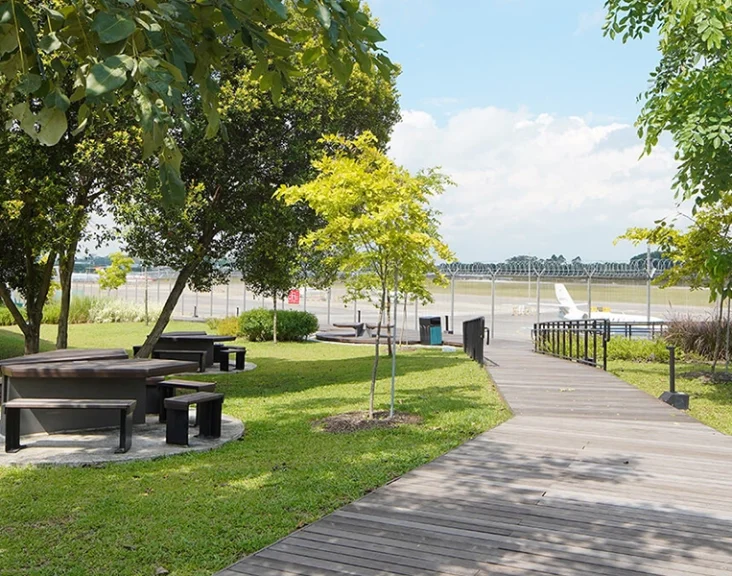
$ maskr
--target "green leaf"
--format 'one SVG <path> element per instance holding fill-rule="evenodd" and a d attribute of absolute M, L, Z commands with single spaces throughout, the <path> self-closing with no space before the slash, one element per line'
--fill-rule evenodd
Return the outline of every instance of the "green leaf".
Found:
<path fill-rule="evenodd" d="M 86 79 L 86 95 L 89 96 L 97 97 L 117 89 L 124 85 L 127 79 L 127 73 L 124 67 L 120 66 L 118 62 L 112 62 L 111 67 L 108 62 L 110 59 L 92 66 Z"/>
<path fill-rule="evenodd" d="M 276 12 L 278 16 L 284 20 L 287 19 L 287 10 L 284 4 L 279 0 L 266 0 L 266 4 L 275 12 Z"/>
<path fill-rule="evenodd" d="M 385 41 L 386 39 L 377 29 L 370 26 L 366 26 L 363 30 L 363 36 L 367 39 L 375 43 Z"/>
<path fill-rule="evenodd" d="M 0 24 L 5 24 L 10 22 L 13 20 L 12 11 L 12 5 L 8 2 L 7 2 L 0 5 Z"/>
<path fill-rule="evenodd" d="M 331 16 L 329 11 L 324 4 L 318 3 L 316 7 L 316 16 L 319 21 L 324 28 L 329 29 L 331 25 Z"/>
<path fill-rule="evenodd" d="M 63 93 L 57 89 L 47 95 L 44 100 L 44 106 L 51 108 L 57 108 L 63 112 L 67 111 L 70 105 L 70 101 L 68 97 Z"/>
<path fill-rule="evenodd" d="M 15 34 L 9 33 L 4 33 L 0 39 L 0 55 L 12 52 L 18 47 L 17 39 Z"/>
<path fill-rule="evenodd" d="M 316 47 L 307 48 L 303 53 L 302 60 L 303 65 L 308 66 L 317 60 L 320 56 L 322 52 L 321 48 L 316 46 Z"/>
<path fill-rule="evenodd" d="M 58 108 L 44 108 L 38 116 L 38 122 L 40 125 L 40 130 L 37 137 L 40 143 L 48 146 L 52 146 L 58 143 L 65 133 L 68 127 L 66 115 L 63 111 Z"/>
<path fill-rule="evenodd" d="M 39 49 L 48 54 L 54 52 L 62 47 L 62 42 L 58 38 L 55 32 L 52 32 L 42 37 L 39 43 Z"/>
<path fill-rule="evenodd" d="M 128 18 L 120 14 L 111 14 L 107 12 L 100 12 L 96 17 L 90 28 L 98 34 L 101 43 L 106 44 L 114 43 L 127 38 L 133 34 L 137 29 L 134 20 Z"/>
<path fill-rule="evenodd" d="M 41 87 L 42 83 L 42 79 L 39 75 L 30 73 L 23 76 L 21 80 L 18 84 L 16 88 L 20 93 L 24 95 L 28 95 L 34 93 Z"/>

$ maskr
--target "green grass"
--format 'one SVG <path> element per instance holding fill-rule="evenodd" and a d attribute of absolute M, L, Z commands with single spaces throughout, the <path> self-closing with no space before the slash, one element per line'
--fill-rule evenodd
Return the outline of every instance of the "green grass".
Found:
<path fill-rule="evenodd" d="M 690 415 L 707 425 L 726 434 L 732 434 L 732 383 L 706 383 L 703 378 L 689 379 L 681 377 L 684 372 L 704 370 L 709 371 L 709 365 L 691 364 L 677 365 L 677 374 L 676 387 L 677 391 L 689 394 L 690 400 Z M 651 363 L 637 363 L 629 361 L 610 361 L 608 365 L 608 370 L 627 382 L 656 397 L 669 388 L 669 370 L 667 364 Z"/>
<path fill-rule="evenodd" d="M 314 343 L 267 344 L 247 343 L 248 359 L 258 364 L 258 369 L 243 374 L 203 377 L 215 381 L 226 395 L 225 412 L 245 421 L 246 437 L 214 451 L 143 462 L 88 468 L 43 468 L 0 469 L 0 573 L 7 575 L 150 575 L 160 565 L 176 576 L 209 574 L 311 522 L 510 417 L 483 369 L 460 353 L 423 350 L 402 353 L 398 358 L 397 409 L 423 416 L 422 424 L 333 436 L 313 429 L 310 422 L 334 414 L 366 408 L 372 348 Z M 74 346 L 129 346 L 141 341 L 148 328 L 137 325 L 71 326 L 71 341 Z M 390 362 L 382 362 L 376 406 L 387 407 Z M 0 351 L 8 348 L 6 331 L 0 332 Z M 183 323 L 170 328 L 187 329 Z M 43 337 L 51 340 L 51 328 Z"/>

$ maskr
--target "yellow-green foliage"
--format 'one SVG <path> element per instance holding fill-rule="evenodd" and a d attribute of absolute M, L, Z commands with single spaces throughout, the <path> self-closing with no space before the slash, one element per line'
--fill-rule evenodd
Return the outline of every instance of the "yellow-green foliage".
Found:
<path fill-rule="evenodd" d="M 620 336 L 616 336 L 611 338 L 607 346 L 608 360 L 627 360 L 639 362 L 658 362 L 667 363 L 669 359 L 669 352 L 666 348 L 667 344 L 665 340 L 659 338 L 650 340 L 642 339 L 631 339 Z"/>

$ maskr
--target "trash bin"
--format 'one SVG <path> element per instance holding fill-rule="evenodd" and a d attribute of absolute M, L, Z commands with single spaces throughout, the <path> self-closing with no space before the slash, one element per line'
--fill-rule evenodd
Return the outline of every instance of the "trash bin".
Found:
<path fill-rule="evenodd" d="M 426 345 L 442 345 L 442 339 L 441 318 L 438 316 L 426 316 L 419 318 L 420 336 L 420 343 Z"/>

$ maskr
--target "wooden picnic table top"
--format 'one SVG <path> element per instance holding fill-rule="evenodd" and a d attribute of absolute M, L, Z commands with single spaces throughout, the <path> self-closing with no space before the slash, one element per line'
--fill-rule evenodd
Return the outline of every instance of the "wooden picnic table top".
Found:
<path fill-rule="evenodd" d="M 48 363 L 77 361 L 100 360 L 119 360 L 128 358 L 128 353 L 123 349 L 65 349 L 8 358 L 0 361 L 0 367 L 10 365 L 41 363 Z"/>
<path fill-rule="evenodd" d="M 118 378 L 139 379 L 188 372 L 195 372 L 198 368 L 198 362 L 161 359 L 121 359 L 117 360 L 102 360 L 24 364 L 14 364 L 2 366 L 2 374 L 14 378 L 48 378 L 50 382 L 54 379 L 77 378 Z"/>

